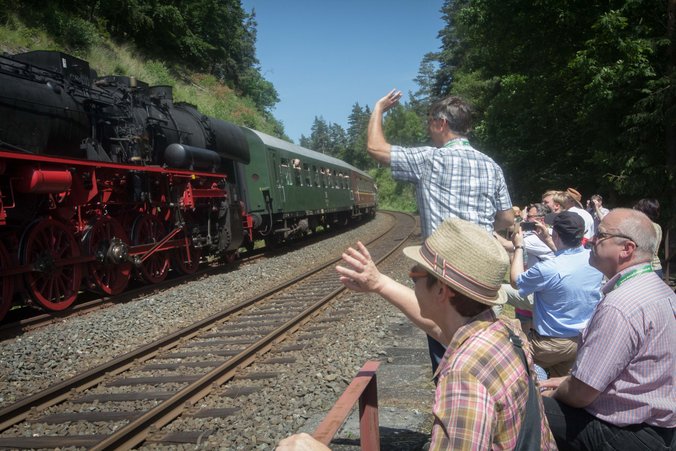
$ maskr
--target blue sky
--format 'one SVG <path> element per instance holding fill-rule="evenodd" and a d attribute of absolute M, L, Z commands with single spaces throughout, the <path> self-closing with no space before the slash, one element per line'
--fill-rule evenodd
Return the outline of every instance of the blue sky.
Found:
<path fill-rule="evenodd" d="M 440 11 L 443 0 L 242 0 L 242 6 L 248 12 L 255 9 L 258 32 L 256 50 L 263 76 L 275 86 L 280 98 L 272 114 L 283 123 L 286 133 L 297 144 L 301 135 L 309 136 L 315 116 L 322 117 L 328 122 L 347 127 L 347 119 L 355 102 L 372 108 L 375 101 L 395 87 L 405 93 L 403 101 L 407 101 L 407 93 L 417 89 L 414 81 L 423 55 L 440 49 L 439 31 L 444 27 Z"/>

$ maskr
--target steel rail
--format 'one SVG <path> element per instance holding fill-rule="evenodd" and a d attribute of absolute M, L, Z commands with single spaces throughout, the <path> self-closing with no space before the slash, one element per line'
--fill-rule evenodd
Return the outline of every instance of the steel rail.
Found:
<path fill-rule="evenodd" d="M 233 377 L 237 371 L 247 366 L 256 359 L 257 355 L 265 353 L 277 342 L 300 327 L 330 301 L 347 289 L 342 286 L 334 290 L 317 302 L 235 356 L 231 358 L 196 381 L 183 388 L 173 396 L 130 423 L 116 431 L 107 438 L 90 449 L 94 451 L 109 450 L 130 449 L 144 441 L 152 430 L 161 428 L 179 416 L 186 410 L 213 391 L 215 387 L 223 384 Z M 382 262 L 403 245 L 405 241 L 401 240 L 399 245 L 394 247 L 384 255 L 379 258 L 376 263 Z M 339 259 L 323 266 L 323 269 L 336 263 Z M 385 236 L 392 228 L 379 237 Z"/>
<path fill-rule="evenodd" d="M 22 399 L 16 403 L 0 410 L 0 432 L 5 430 L 25 420 L 33 409 L 41 410 L 59 403 L 68 398 L 73 389 L 84 390 L 97 384 L 105 377 L 118 374 L 138 363 L 143 362 L 157 355 L 162 348 L 166 348 L 181 339 L 196 335 L 206 327 L 224 319 L 294 284 L 335 264 L 341 258 L 337 258 L 283 283 L 261 294 L 241 302 L 223 311 L 211 316 L 119 357 L 33 395 Z M 255 353 L 247 358 L 243 352 L 232 360 L 248 363 L 254 359 L 255 355 L 268 350 L 283 333 L 282 329 L 293 330 L 291 323 L 295 320 L 291 320 L 269 335 L 269 339 L 257 345 Z M 204 389 L 203 385 L 209 386 L 215 380 L 228 380 L 230 372 L 234 371 L 229 361 L 220 367 L 221 374 L 217 376 L 214 370 L 195 383 L 201 386 L 200 391 Z M 155 425 L 159 424 L 166 414 L 160 414 L 158 409 L 153 409 L 142 417 L 151 416 Z M 295 321 L 302 321 L 322 306 L 327 301 L 323 299 L 312 307 L 309 313 L 300 315 Z M 177 399 L 165 405 L 173 407 L 178 399 L 191 399 L 194 395 L 188 396 L 186 390 L 182 390 L 173 397 Z M 392 230 L 393 226 L 372 242 L 381 238 Z M 120 440 L 112 437 L 107 440 L 115 441 Z M 136 432 L 134 436 L 145 436 Z M 388 255 L 395 251 L 396 247 L 387 254 Z M 134 428 L 141 430 L 137 424 Z M 212 380 L 208 384 L 204 380 Z M 301 324 L 296 324 L 296 329 Z"/>

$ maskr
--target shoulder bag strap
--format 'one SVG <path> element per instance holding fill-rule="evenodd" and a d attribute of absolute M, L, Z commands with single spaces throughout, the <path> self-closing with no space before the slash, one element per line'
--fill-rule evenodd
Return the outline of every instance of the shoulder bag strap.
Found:
<path fill-rule="evenodd" d="M 525 366 L 526 372 L 528 376 L 529 390 L 526 408 L 526 414 L 520 429 L 515 450 L 524 450 L 533 451 L 540 450 L 541 434 L 541 414 L 539 406 L 539 394 L 531 373 L 523 348 L 523 343 L 520 337 L 513 333 L 511 329 L 507 326 L 510 341 Z"/>

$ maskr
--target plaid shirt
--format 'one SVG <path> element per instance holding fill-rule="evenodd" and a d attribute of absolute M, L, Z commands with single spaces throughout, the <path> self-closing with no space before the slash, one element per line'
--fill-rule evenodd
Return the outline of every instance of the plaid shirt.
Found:
<path fill-rule="evenodd" d="M 416 183 L 418 208 L 420 214 L 423 237 L 428 237 L 448 217 L 457 217 L 477 224 L 492 232 L 495 215 L 498 211 L 507 210 L 512 207 L 511 201 L 501 168 L 492 159 L 472 148 L 468 141 L 462 137 L 449 141 L 443 148 L 431 147 L 406 148 L 393 145 L 391 149 L 391 168 L 394 179 Z"/>
<path fill-rule="evenodd" d="M 512 345 L 504 320 L 497 320 L 492 311 L 488 310 L 475 318 L 456 332 L 438 369 L 439 379 L 436 391 L 434 409 L 435 421 L 433 426 L 430 450 L 469 450 L 514 449 L 525 413 L 528 391 L 528 377 L 521 359 Z M 541 398 L 539 402 L 541 418 L 541 450 L 556 450 L 556 445 L 548 425 Z M 525 351 L 533 375 L 534 371 L 528 341 L 515 323 L 508 326 L 521 337 L 526 347 Z"/>

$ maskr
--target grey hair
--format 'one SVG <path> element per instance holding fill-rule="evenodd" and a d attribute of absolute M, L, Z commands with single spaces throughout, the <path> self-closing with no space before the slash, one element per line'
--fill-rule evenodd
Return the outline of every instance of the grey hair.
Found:
<path fill-rule="evenodd" d="M 541 203 L 534 203 L 528 206 L 528 210 L 532 209 L 530 208 L 535 208 L 536 210 L 536 214 L 539 216 L 543 216 L 546 214 L 547 210 L 545 206 Z"/>
<path fill-rule="evenodd" d="M 657 250 L 659 245 L 654 227 L 651 220 L 643 213 L 637 210 L 622 208 L 618 208 L 613 210 L 625 213 L 625 219 L 621 221 L 618 232 L 632 238 L 637 247 L 635 253 L 635 259 L 650 259 Z"/>
<path fill-rule="evenodd" d="M 450 130 L 461 136 L 465 136 L 471 131 L 472 119 L 472 110 L 469 104 L 459 97 L 455 96 L 450 96 L 437 101 L 430 107 L 429 116 L 434 119 L 445 119 Z"/>

